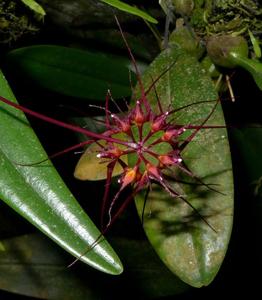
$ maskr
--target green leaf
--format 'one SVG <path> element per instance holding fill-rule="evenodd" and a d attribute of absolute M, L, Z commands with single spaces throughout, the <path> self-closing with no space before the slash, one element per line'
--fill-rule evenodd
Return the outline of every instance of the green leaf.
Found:
<path fill-rule="evenodd" d="M 129 96 L 131 92 L 130 85 L 130 81 L 128 69 L 129 61 L 118 58 L 109 57 L 101 53 L 96 54 L 91 52 L 70 48 L 60 46 L 44 45 L 34 46 L 17 49 L 10 52 L 7 57 L 9 65 L 23 79 L 24 77 L 34 83 L 49 90 L 69 96 L 74 97 L 91 99 L 104 101 L 108 89 L 112 89 L 112 94 L 115 99 Z"/>
<path fill-rule="evenodd" d="M 115 7 L 120 10 L 126 12 L 140 17 L 152 23 L 156 24 L 159 22 L 154 18 L 150 16 L 150 15 L 143 11 L 133 6 L 127 4 L 121 1 L 117 0 L 99 0 L 101 1 L 114 7 Z"/>
<path fill-rule="evenodd" d="M 101 158 L 97 157 L 98 152 L 101 151 L 100 145 L 104 146 L 106 143 L 105 141 L 99 140 L 99 144 L 93 144 L 87 148 L 87 150 L 83 153 L 76 166 L 74 174 L 75 177 L 80 180 L 90 180 L 94 181 L 99 180 L 103 180 L 107 178 L 107 169 L 108 161 L 101 162 Z M 114 169 L 112 176 L 117 176 L 123 173 L 123 167 L 117 162 Z M 112 137 L 123 139 L 123 134 L 117 134 Z M 127 155 L 120 157 L 127 164 Z M 121 145 L 116 145 L 121 149 Z"/>
<path fill-rule="evenodd" d="M 78 268 L 67 269 L 64 267 L 66 263 L 66 259 L 62 252 L 47 240 L 41 234 L 30 234 L 7 239 L 2 242 L 6 251 L 0 252 L 0 271 L 1 275 L 0 288 L 9 291 L 33 297 L 48 299 L 65 299 L 70 300 L 95 299 L 107 299 L 110 292 L 110 298 L 114 298 L 118 299 L 120 286 L 124 289 L 126 294 L 139 295 L 142 299 L 152 298 L 156 298 L 180 293 L 190 288 L 177 278 L 163 266 L 147 241 L 124 239 L 126 238 L 114 238 L 112 242 L 114 246 L 120 253 L 128 267 L 124 276 L 113 277 L 109 278 L 98 272 L 92 272 L 92 270 L 87 268 L 79 270 Z M 160 279 L 155 281 L 156 276 Z"/>
<path fill-rule="evenodd" d="M 23 3 L 36 13 L 40 15 L 42 17 L 44 17 L 46 14 L 44 10 L 41 5 L 39 5 L 36 1 L 32 0 L 21 0 Z"/>
<path fill-rule="evenodd" d="M 24 115 L 21 111 L 0 102 L 0 163 L 1 167 L 0 176 L 0 197 L 3 201 L 31 223 L 43 232 L 68 252 L 77 257 L 81 256 L 96 239 L 100 234 L 98 230 L 73 197 L 52 165 L 49 161 L 35 166 L 21 166 L 21 164 L 38 162 L 46 158 L 47 156 Z M 107 242 L 103 241 L 91 251 L 81 257 L 82 261 L 102 271 L 113 274 L 119 274 L 122 270 L 122 266 L 117 256 Z M 16 100 L 2 73 L 0 73 L 0 84 L 1 96 L 14 101 Z"/>
<path fill-rule="evenodd" d="M 253 77 L 256 83 L 260 90 L 262 90 L 262 63 L 246 57 L 239 55 L 235 52 L 230 52 L 229 55 L 229 60 L 233 63 L 242 67 L 250 73 Z"/>
<path fill-rule="evenodd" d="M 185 197 L 193 205 L 209 224 L 215 228 L 216 232 L 200 219 L 182 199 L 170 197 L 168 193 L 161 188 L 153 185 L 153 189 L 149 194 L 144 215 L 144 228 L 149 239 L 159 256 L 169 269 L 185 282 L 195 287 L 207 285 L 213 280 L 221 265 L 227 249 L 231 233 L 233 209 L 233 184 L 231 166 L 231 159 L 226 129 L 202 129 L 182 152 L 182 158 L 191 171 L 206 183 L 218 185 L 213 187 L 226 195 L 209 190 L 204 185 L 194 185 L 179 183 L 174 180 L 169 182 L 177 192 Z M 218 97 L 214 86 L 209 77 L 194 57 L 177 48 L 173 47 L 160 54 L 147 70 L 142 78 L 146 87 L 150 86 L 153 79 L 161 77 L 156 84 L 156 91 L 165 110 L 169 107 L 178 108 L 196 102 L 214 100 L 214 103 L 204 103 L 191 106 L 172 115 L 174 123 L 182 125 L 190 124 L 199 125 L 212 110 Z M 224 125 L 224 117 L 219 104 L 208 123 L 208 124 L 219 125 Z M 174 168 L 171 174 L 182 180 L 197 183 L 191 177 L 183 174 Z M 140 215 L 143 209 L 145 195 L 141 194 L 136 199 L 137 208 Z M 154 89 L 148 96 L 152 106 L 157 109 Z M 173 62 L 176 62 L 169 71 L 162 75 Z"/>

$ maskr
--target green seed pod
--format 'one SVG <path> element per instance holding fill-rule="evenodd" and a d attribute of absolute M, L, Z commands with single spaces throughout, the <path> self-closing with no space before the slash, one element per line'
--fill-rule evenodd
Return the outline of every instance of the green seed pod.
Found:
<path fill-rule="evenodd" d="M 243 37 L 239 36 L 235 37 L 230 35 L 225 35 L 221 36 L 213 36 L 208 39 L 207 44 L 207 51 L 210 57 L 214 63 L 218 65 L 223 67 L 232 68 L 236 67 L 236 64 L 231 61 L 230 57 L 230 53 L 237 53 L 237 55 L 243 57 L 247 57 L 248 55 L 248 46 L 246 41 Z"/>

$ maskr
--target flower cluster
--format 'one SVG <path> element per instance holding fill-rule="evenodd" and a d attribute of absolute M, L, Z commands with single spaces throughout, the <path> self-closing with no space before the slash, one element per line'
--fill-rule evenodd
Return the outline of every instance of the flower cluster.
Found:
<path fill-rule="evenodd" d="M 102 208 L 102 228 L 108 227 L 121 212 L 126 205 L 132 200 L 133 196 L 141 190 L 149 186 L 153 182 L 157 183 L 163 187 L 168 193 L 174 197 L 182 197 L 174 191 L 165 178 L 166 171 L 176 166 L 185 172 L 189 172 L 184 165 L 182 160 L 181 153 L 187 143 L 195 135 L 195 131 L 186 139 L 180 138 L 188 128 L 188 126 L 176 125 L 170 120 L 170 116 L 176 111 L 163 111 L 160 103 L 158 100 L 159 112 L 155 113 L 152 109 L 144 92 L 140 99 L 136 101 L 135 105 L 126 115 L 121 117 L 117 114 L 113 114 L 107 109 L 108 105 L 106 103 L 106 130 L 103 134 L 105 143 L 96 142 L 100 146 L 97 154 L 97 158 L 101 159 L 101 163 L 107 163 L 107 179 Z M 114 169 L 117 164 L 120 164 L 123 170 L 118 181 L 120 185 L 119 191 L 108 204 L 109 187 L 113 176 Z M 113 207 L 120 194 L 127 186 L 133 186 L 133 193 L 125 201 L 120 209 L 111 217 Z M 106 208 L 108 212 L 109 220 L 105 227 L 103 225 L 103 219 Z M 126 158 L 128 154 L 128 164 Z"/>
<path fill-rule="evenodd" d="M 159 79 L 173 66 L 175 62 L 153 81 L 150 87 L 145 91 L 137 65 L 117 19 L 116 19 L 119 29 L 128 51 L 136 73 L 141 96 L 136 102 L 133 108 L 129 109 L 127 113 L 123 116 L 111 113 L 108 108 L 109 107 L 110 91 L 106 99 L 105 110 L 106 114 L 105 121 L 106 130 L 102 134 L 93 132 L 83 128 L 59 121 L 26 108 L 18 104 L 12 102 L 0 96 L 0 101 L 21 110 L 26 113 L 50 123 L 81 133 L 87 136 L 89 140 L 73 146 L 51 156 L 54 157 L 76 149 L 85 145 L 96 143 L 99 149 L 97 155 L 102 163 L 106 163 L 107 169 L 107 176 L 104 195 L 102 203 L 101 224 L 103 234 L 111 226 L 114 221 L 138 192 L 147 187 L 153 182 L 157 183 L 161 186 L 173 197 L 179 197 L 184 201 L 207 223 L 194 207 L 181 195 L 180 195 L 173 189 L 165 178 L 166 171 L 174 167 L 178 167 L 183 172 L 194 178 L 204 185 L 211 189 L 193 174 L 192 174 L 183 161 L 181 153 L 184 149 L 194 137 L 200 129 L 205 128 L 205 124 L 213 113 L 218 102 L 214 106 L 209 115 L 204 119 L 200 125 L 179 125 L 174 123 L 170 116 L 179 110 L 189 106 L 212 101 L 202 101 L 172 110 L 164 111 L 158 98 L 157 97 L 158 108 L 158 112 L 154 112 L 147 98 L 148 93 L 152 90 Z M 111 201 L 109 201 L 109 192 L 111 183 L 115 168 L 119 164 L 123 170 L 118 181 L 120 185 L 119 190 Z M 112 211 L 120 194 L 127 186 L 133 186 L 133 191 L 113 214 Z M 180 138 L 188 129 L 192 131 L 187 137 Z M 104 226 L 104 219 L 106 210 L 108 213 L 108 220 Z"/>

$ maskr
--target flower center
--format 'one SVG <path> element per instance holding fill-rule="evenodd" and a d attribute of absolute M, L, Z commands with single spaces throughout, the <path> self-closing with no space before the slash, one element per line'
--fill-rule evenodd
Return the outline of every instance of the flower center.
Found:
<path fill-rule="evenodd" d="M 152 111 L 148 111 L 137 102 L 137 106 L 122 120 L 117 115 L 111 115 L 112 123 L 104 135 L 119 139 L 119 144 L 114 142 L 107 142 L 98 155 L 99 158 L 106 158 L 110 160 L 118 160 L 123 168 L 123 174 L 120 181 L 124 187 L 128 184 L 143 181 L 145 185 L 150 178 L 161 180 L 162 176 L 162 171 L 167 168 L 180 164 L 182 161 L 179 148 L 180 143 L 179 136 L 184 133 L 184 129 L 171 124 L 167 119 L 170 116 L 168 112 L 156 114 Z M 125 123 L 124 128 L 122 123 Z"/>

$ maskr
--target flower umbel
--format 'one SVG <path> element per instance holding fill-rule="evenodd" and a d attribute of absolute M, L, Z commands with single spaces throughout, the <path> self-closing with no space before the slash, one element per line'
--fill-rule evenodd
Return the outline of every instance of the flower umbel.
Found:
<path fill-rule="evenodd" d="M 96 142 L 99 146 L 96 156 L 101 159 L 101 163 L 107 163 L 107 178 L 105 191 L 102 204 L 101 223 L 103 233 L 109 228 L 125 206 L 130 202 L 135 194 L 151 185 L 151 183 L 156 183 L 163 187 L 172 197 L 179 197 L 191 206 L 199 216 L 195 208 L 181 195 L 172 188 L 166 178 L 166 173 L 175 167 L 187 174 L 194 177 L 183 161 L 181 153 L 187 145 L 204 125 L 215 110 L 216 104 L 204 121 L 199 126 L 187 125 L 187 126 L 175 124 L 170 118 L 177 110 L 163 111 L 160 102 L 158 104 L 159 112 L 154 112 L 147 99 L 146 93 L 142 93 L 141 98 L 135 102 L 135 106 L 131 109 L 123 116 L 113 114 L 108 111 L 108 103 L 106 103 L 106 131 L 102 134 L 105 138 L 103 144 Z M 109 199 L 109 191 L 115 167 L 120 164 L 122 170 L 118 182 L 120 186 L 119 190 L 111 201 Z M 127 198 L 120 208 L 116 209 L 114 215 L 112 212 L 121 192 L 129 186 L 132 186 L 133 190 L 132 197 Z M 188 137 L 183 136 L 188 129 L 191 133 Z M 105 214 L 108 213 L 107 222 L 105 222 Z M 108 96 L 106 102 L 110 101 Z M 126 158 L 128 154 L 128 163 Z M 200 217 L 207 223 L 201 216 Z"/>

